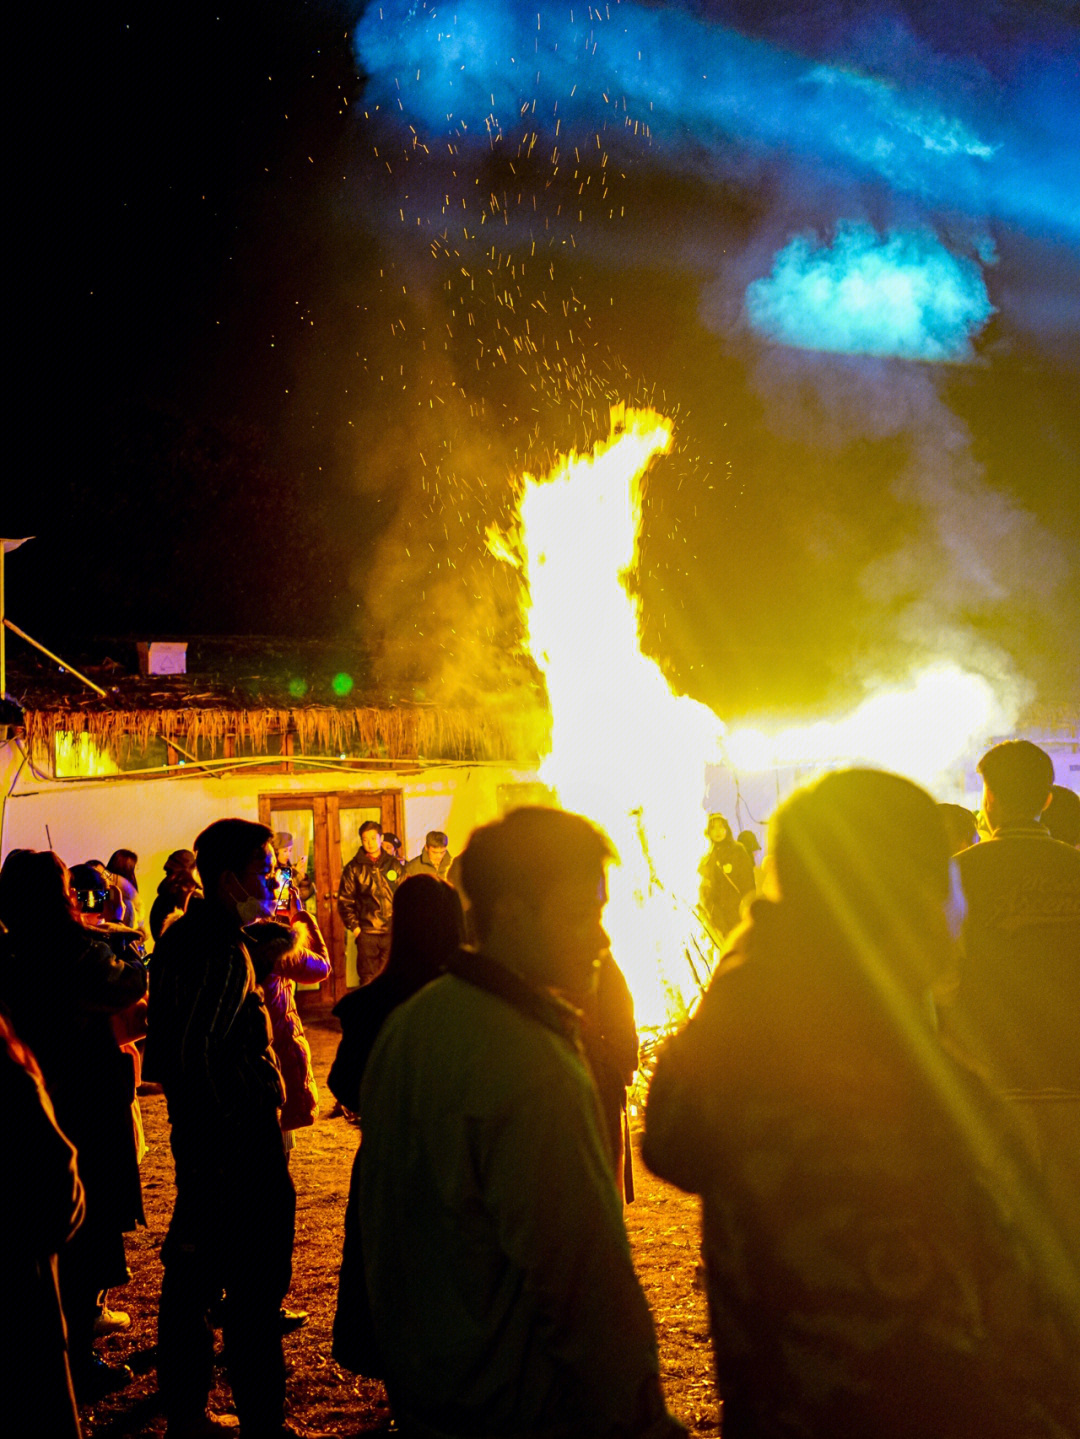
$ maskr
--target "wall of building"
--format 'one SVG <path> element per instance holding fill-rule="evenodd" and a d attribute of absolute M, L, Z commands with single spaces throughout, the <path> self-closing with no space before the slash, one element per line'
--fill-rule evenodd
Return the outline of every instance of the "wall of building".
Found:
<path fill-rule="evenodd" d="M 0 744 L 0 783 L 4 797 L 0 849 L 0 860 L 13 848 L 54 849 L 69 865 L 96 857 L 106 861 L 116 848 L 132 848 L 140 857 L 140 872 L 156 886 L 165 857 L 176 848 L 190 848 L 195 837 L 210 822 L 227 816 L 257 820 L 259 795 L 397 789 L 404 797 L 406 853 L 418 854 L 428 829 L 443 829 L 449 836 L 451 853 L 460 853 L 473 827 L 497 816 L 508 791 L 503 787 L 527 783 L 535 777 L 504 765 L 445 765 L 399 774 L 391 770 L 357 772 L 304 770 L 293 775 L 236 771 L 218 777 L 191 768 L 161 778 L 55 781 L 33 776 L 14 744 Z"/>

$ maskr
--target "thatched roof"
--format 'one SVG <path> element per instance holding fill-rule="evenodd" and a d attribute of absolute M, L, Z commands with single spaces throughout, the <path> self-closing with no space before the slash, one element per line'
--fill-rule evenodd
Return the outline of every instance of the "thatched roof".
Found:
<path fill-rule="evenodd" d="M 351 759 L 407 760 L 427 759 L 535 762 L 545 731 L 544 707 L 538 696 L 518 693 L 513 702 L 497 696 L 478 696 L 474 703 L 438 704 L 415 695 L 381 695 L 370 690 L 363 659 L 321 643 L 214 639 L 189 644 L 187 675 L 147 676 L 134 672 L 124 642 L 112 644 L 105 654 L 86 659 L 67 650 L 63 657 L 107 692 L 104 698 L 53 664 L 23 655 L 8 687 L 21 704 L 26 737 L 36 757 L 52 756 L 57 735 L 87 736 L 121 756 L 158 738 L 204 758 L 225 754 L 225 740 L 248 751 L 263 752 L 271 736 L 289 735 L 294 754 L 345 754 Z"/>

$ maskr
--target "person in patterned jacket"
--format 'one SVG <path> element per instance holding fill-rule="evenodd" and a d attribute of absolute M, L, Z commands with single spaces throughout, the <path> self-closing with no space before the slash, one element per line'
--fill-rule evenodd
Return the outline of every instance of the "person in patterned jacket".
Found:
<path fill-rule="evenodd" d="M 855 770 L 830 775 L 792 797 L 772 821 L 770 894 L 754 902 L 692 1020 L 661 1052 L 648 1099 L 643 1158 L 656 1173 L 701 1197 L 711 1325 L 725 1439 L 1015 1439 L 1080 1434 L 1080 1278 L 1039 1182 L 986 1087 L 939 1044 L 933 1021 L 932 985 L 952 968 L 962 908 L 943 824 L 930 796 L 897 775 Z"/>

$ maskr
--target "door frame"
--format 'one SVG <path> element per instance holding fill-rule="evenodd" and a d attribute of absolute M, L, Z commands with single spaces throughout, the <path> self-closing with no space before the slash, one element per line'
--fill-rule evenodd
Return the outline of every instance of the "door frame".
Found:
<path fill-rule="evenodd" d="M 299 996 L 304 1012 L 327 1013 L 346 992 L 346 932 L 336 906 L 343 866 L 341 847 L 341 807 L 380 808 L 383 831 L 395 833 L 405 842 L 403 792 L 399 789 L 352 789 L 320 792 L 274 791 L 258 794 L 259 821 L 273 830 L 272 816 L 275 812 L 311 808 L 313 812 L 313 849 L 316 919 L 328 945 L 332 963 L 331 976 L 316 990 L 302 991 Z"/>

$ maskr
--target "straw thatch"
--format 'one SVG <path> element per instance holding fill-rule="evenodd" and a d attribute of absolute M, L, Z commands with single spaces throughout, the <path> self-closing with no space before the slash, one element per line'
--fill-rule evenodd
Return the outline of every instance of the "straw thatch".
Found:
<path fill-rule="evenodd" d="M 89 709 L 63 706 L 24 710 L 25 735 L 37 762 L 50 763 L 58 736 L 88 736 L 97 747 L 123 757 L 157 739 L 179 746 L 202 759 L 225 757 L 227 739 L 246 753 L 268 753 L 271 736 L 292 735 L 292 753 L 321 756 L 344 754 L 347 758 L 415 761 L 419 759 L 535 761 L 540 735 L 537 715 L 507 715 L 494 707 L 465 710 L 416 705 L 340 707 L 321 706 L 234 708 L 217 705 L 160 708 Z M 270 758 L 281 758 L 280 749 Z"/>
<path fill-rule="evenodd" d="M 24 732 L 35 763 L 51 768 L 60 736 L 69 747 L 83 736 L 126 769 L 161 763 L 143 756 L 157 740 L 198 761 L 266 757 L 270 763 L 296 757 L 392 762 L 492 760 L 531 765 L 545 749 L 549 722 L 541 694 L 525 685 L 499 695 L 477 695 L 475 701 L 440 706 L 421 693 L 387 696 L 379 691 L 361 655 L 329 642 L 214 637 L 194 640 L 188 649 L 189 672 L 181 675 L 139 674 L 131 642 L 97 641 L 94 653 L 69 657 L 107 693 L 100 696 L 75 676 L 46 663 L 33 651 L 19 652 L 20 675 L 11 688 L 19 696 Z M 339 680 L 351 685 L 352 693 L 337 693 Z"/>

